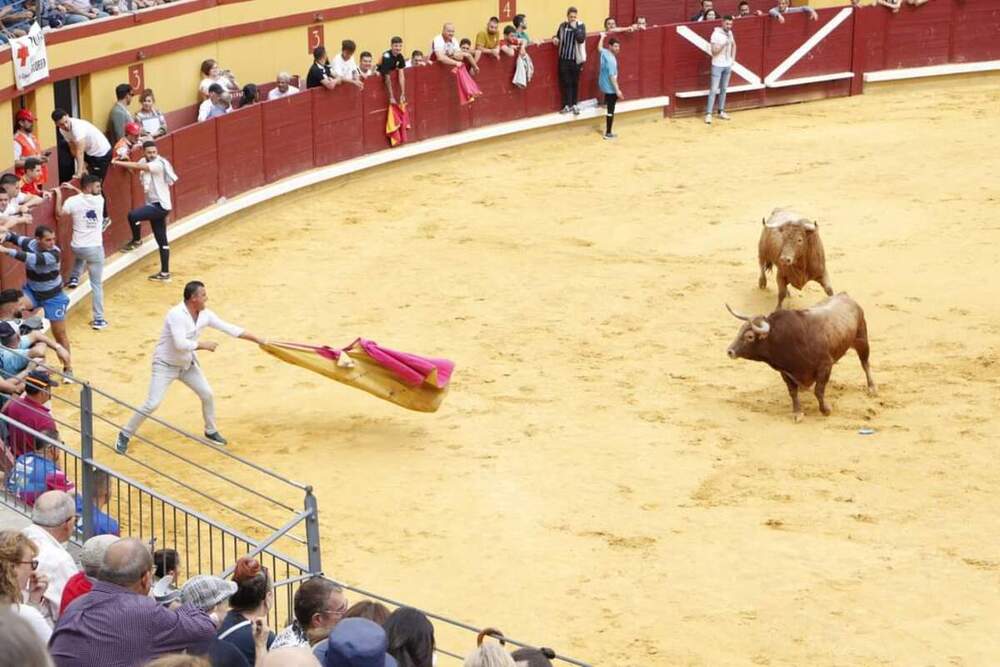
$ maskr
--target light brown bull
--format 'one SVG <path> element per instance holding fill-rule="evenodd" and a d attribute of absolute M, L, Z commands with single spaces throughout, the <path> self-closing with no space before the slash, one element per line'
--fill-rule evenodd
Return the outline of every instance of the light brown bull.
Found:
<path fill-rule="evenodd" d="M 783 300 L 787 297 L 789 284 L 801 290 L 808 281 L 815 281 L 821 284 L 828 295 L 833 295 L 833 290 L 825 263 L 825 253 L 816 222 L 808 220 L 794 211 L 778 208 L 773 211 L 768 220 L 762 220 L 763 227 L 758 246 L 758 256 L 760 268 L 759 287 L 764 290 L 767 285 L 766 272 L 777 266 L 778 301 L 777 308 L 781 308 Z"/>

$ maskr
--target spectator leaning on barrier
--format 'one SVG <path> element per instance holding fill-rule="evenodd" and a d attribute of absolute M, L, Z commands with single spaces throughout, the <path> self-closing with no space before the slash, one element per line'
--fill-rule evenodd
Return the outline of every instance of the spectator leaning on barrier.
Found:
<path fill-rule="evenodd" d="M 216 83 L 211 83 L 208 89 L 208 97 L 200 104 L 197 121 L 200 122 L 232 112 L 231 106 L 225 98 L 226 92 L 220 84 Z"/>
<path fill-rule="evenodd" d="M 44 361 L 46 349 L 53 349 L 65 365 L 69 363 L 69 354 L 66 349 L 37 330 L 22 335 L 10 322 L 0 322 L 0 364 L 2 364 L 2 373 L 5 378 L 22 378 L 35 369 L 35 360 Z M 47 408 L 44 413 L 34 406 L 25 405 L 23 418 L 17 418 L 22 423 L 39 431 L 56 427 L 50 418 L 39 422 L 43 415 L 47 415 Z M 32 450 L 34 438 L 13 425 L 8 425 L 9 443 L 15 455 Z M 20 408 L 14 404 L 16 400 L 7 406 L 8 416 L 14 418 L 10 411 L 20 412 Z"/>
<path fill-rule="evenodd" d="M 512 23 L 517 37 L 524 42 L 526 46 L 533 44 L 527 31 L 527 20 L 525 14 L 518 14 L 514 16 Z"/>
<path fill-rule="evenodd" d="M 38 197 L 49 197 L 48 193 L 44 193 L 43 188 L 46 182 L 43 178 L 42 169 L 43 164 L 41 160 L 37 158 L 28 158 L 24 163 L 24 173 L 20 180 L 19 188 L 21 192 Z"/>
<path fill-rule="evenodd" d="M 303 583 L 296 592 L 294 598 L 294 622 L 277 635 L 270 649 L 292 646 L 311 646 L 325 639 L 336 624 L 341 621 L 348 609 L 348 601 L 341 588 L 329 580 L 321 577 L 316 577 Z"/>
<path fill-rule="evenodd" d="M 43 199 L 41 197 L 24 192 L 20 189 L 21 181 L 15 174 L 7 173 L 0 176 L 0 187 L 7 196 L 6 206 L 0 207 L 0 211 L 5 216 L 16 216 L 30 214 L 30 209 L 42 203 Z M 23 222 L 32 222 L 31 216 L 27 215 L 26 219 L 19 220 Z"/>
<path fill-rule="evenodd" d="M 198 575 L 188 580 L 181 589 L 180 598 L 183 604 L 190 605 L 207 613 L 217 627 L 226 616 L 229 606 L 228 600 L 238 590 L 235 583 L 210 575 Z M 237 647 L 214 636 L 209 642 L 195 649 L 193 653 L 209 657 L 212 667 L 251 667 L 246 659 Z"/>
<path fill-rule="evenodd" d="M 390 104 L 406 104 L 405 81 L 405 59 L 402 54 L 403 46 L 403 41 L 401 37 L 395 35 L 390 42 L 390 49 L 384 52 L 377 70 L 382 77 Z M 392 71 L 398 71 L 400 94 L 398 100 L 394 93 L 391 77 Z"/>
<path fill-rule="evenodd" d="M 126 124 L 133 122 L 133 116 L 129 109 L 133 98 L 133 92 L 131 86 L 125 82 L 116 86 L 115 90 L 116 102 L 113 106 L 109 114 L 109 126 L 113 139 L 117 141 L 123 138 L 126 134 L 125 130 Z"/>
<path fill-rule="evenodd" d="M 67 375 L 72 375 L 69 359 L 70 344 L 65 319 L 69 301 L 63 290 L 63 284 L 61 274 L 61 252 L 56 243 L 55 231 L 46 225 L 38 225 L 34 231 L 34 238 L 19 235 L 9 231 L 0 239 L 0 243 L 13 243 L 15 248 L 4 247 L 0 248 L 13 258 L 24 263 L 27 281 L 23 289 L 24 294 L 30 299 L 34 308 L 42 308 L 51 325 L 53 336 L 66 351 L 63 372 Z"/>
<path fill-rule="evenodd" d="M 91 173 L 100 177 L 103 184 L 113 156 L 112 146 L 105 136 L 97 127 L 85 120 L 70 117 L 65 110 L 55 109 L 51 116 L 75 159 L 76 165 L 75 177 L 80 178 L 85 173 Z M 107 199 L 103 215 L 106 224 L 110 223 L 107 213 Z"/>
<path fill-rule="evenodd" d="M 51 634 L 51 627 L 41 613 L 47 581 L 44 575 L 36 572 L 37 565 L 38 547 L 28 538 L 20 533 L 6 530 L 0 532 L 0 609 L 12 612 L 28 623 L 42 645 L 47 644 Z M 8 635 L 3 632 L 3 656 L 9 665 L 22 665 L 23 663 L 10 661 Z"/>
<path fill-rule="evenodd" d="M 71 602 L 92 590 L 93 580 L 98 577 L 105 553 L 109 547 L 121 538 L 114 535 L 102 534 L 89 538 L 83 545 L 79 558 L 80 564 L 83 569 L 68 580 L 64 588 L 60 604 L 60 614 L 64 614 Z"/>
<path fill-rule="evenodd" d="M 558 71 L 559 81 L 562 97 L 562 114 L 572 112 L 575 116 L 580 113 L 578 105 L 579 82 L 582 60 L 579 56 L 578 51 L 583 49 L 586 41 L 586 29 L 584 24 L 578 20 L 578 9 L 572 6 L 567 9 L 566 19 L 558 28 L 553 40 L 558 50 Z"/>
<path fill-rule="evenodd" d="M 142 129 L 138 123 L 131 121 L 125 124 L 124 132 L 124 136 L 117 140 L 113 148 L 113 160 L 126 160 L 130 159 L 133 148 L 139 143 Z"/>
<path fill-rule="evenodd" d="M 148 276 L 151 281 L 170 282 L 169 258 L 170 252 L 166 229 L 166 220 L 172 209 L 170 186 L 178 181 L 178 177 L 169 161 L 159 155 L 155 141 L 146 141 L 143 145 L 144 156 L 139 162 L 117 161 L 116 165 L 134 171 L 140 172 L 139 176 L 145 195 L 145 205 L 130 211 L 128 217 L 132 233 L 132 239 L 122 250 L 128 252 L 141 246 L 140 228 L 142 220 L 148 220 L 159 250 L 160 272 Z"/>
<path fill-rule="evenodd" d="M 778 6 L 771 8 L 768 13 L 773 18 L 777 18 L 780 23 L 784 23 L 785 19 L 784 15 L 796 13 L 808 13 L 811 20 L 818 21 L 818 15 L 816 11 L 807 5 L 791 7 L 788 0 L 778 0 Z"/>
<path fill-rule="evenodd" d="M 276 87 L 270 90 L 268 94 L 268 100 L 273 100 L 277 99 L 298 93 L 299 89 L 291 84 L 292 77 L 289 73 L 284 71 L 277 74 L 276 81 Z"/>
<path fill-rule="evenodd" d="M 764 12 L 758 10 L 755 12 L 752 11 L 748 0 L 741 0 L 738 6 L 738 12 L 736 18 L 743 18 L 755 16 L 763 16 Z"/>
<path fill-rule="evenodd" d="M 140 109 L 135 115 L 135 120 L 141 125 L 143 134 L 156 138 L 165 135 L 168 131 L 167 123 L 164 116 L 155 106 L 155 97 L 152 90 L 147 89 L 140 95 Z"/>
<path fill-rule="evenodd" d="M 108 326 L 104 313 L 103 284 L 102 280 L 105 258 L 100 218 L 100 212 L 103 207 L 102 185 L 97 177 L 87 174 L 81 180 L 81 185 L 79 189 L 69 183 L 65 186 L 77 192 L 63 202 L 61 189 L 56 189 L 55 212 L 56 216 L 69 215 L 72 220 L 72 232 L 71 248 L 74 254 L 74 264 L 66 284 L 67 288 L 73 289 L 79 286 L 80 277 L 85 268 L 88 271 L 92 293 L 92 319 L 89 325 L 96 330 L 102 330 Z"/>
<path fill-rule="evenodd" d="M 499 60 L 501 51 L 501 36 L 499 30 L 499 19 L 494 16 L 489 18 L 487 23 L 485 29 L 477 33 L 475 43 L 474 57 L 477 64 L 483 53 L 488 53 Z"/>
<path fill-rule="evenodd" d="M 157 604 L 149 595 L 152 577 L 152 558 L 146 545 L 138 539 L 128 538 L 116 542 L 108 547 L 96 582 L 91 591 L 70 605 L 55 627 L 50 644 L 50 651 L 57 667 L 90 667 L 94 665 L 142 665 L 159 655 L 198 648 L 211 640 L 216 625 L 207 613 L 190 605 L 183 605 L 174 611 Z"/>
<path fill-rule="evenodd" d="M 706 124 L 711 124 L 714 104 L 717 93 L 719 101 L 719 118 L 729 121 L 730 117 L 725 110 L 726 94 L 733 65 L 735 61 L 736 47 L 735 37 L 732 30 L 733 20 L 732 15 L 726 15 L 722 21 L 722 25 L 714 28 L 710 39 L 711 61 L 711 69 L 710 86 L 705 118 Z"/>
<path fill-rule="evenodd" d="M 307 89 L 315 88 L 321 86 L 331 90 L 335 88 L 338 82 L 333 74 L 331 69 L 327 52 L 324 46 L 318 46 L 313 51 L 313 63 L 307 72 L 306 85 Z"/>
<path fill-rule="evenodd" d="M 78 570 L 73 559 L 64 546 L 68 541 L 74 530 L 76 514 L 74 500 L 68 493 L 54 490 L 45 492 L 37 498 L 32 510 L 32 524 L 20 531 L 38 547 L 38 563 L 37 573 L 46 577 L 49 582 L 39 607 L 43 617 L 53 623 L 60 618 L 59 612 L 63 588 L 69 580 Z"/>
<path fill-rule="evenodd" d="M 356 50 L 356 45 L 352 40 L 346 39 L 342 41 L 342 49 L 340 53 L 332 59 L 330 66 L 331 70 L 335 79 L 339 83 L 349 83 L 359 88 L 363 89 L 364 85 L 359 69 L 354 60 L 353 54 Z"/>
<path fill-rule="evenodd" d="M 705 16 L 708 11 L 713 9 L 713 0 L 701 0 L 700 9 L 698 13 L 691 17 L 690 21 L 696 21 L 700 22 L 705 20 Z"/>
<path fill-rule="evenodd" d="M 19 109 L 15 117 L 15 129 L 13 141 L 15 175 L 19 177 L 23 176 L 26 159 L 31 158 L 39 158 L 42 162 L 42 182 L 46 184 L 48 177 L 47 161 L 52 151 L 48 150 L 42 151 L 37 137 L 33 132 L 36 117 L 29 109 Z"/>
<path fill-rule="evenodd" d="M 377 71 L 374 62 L 373 55 L 367 51 L 362 51 L 359 57 L 359 74 L 364 79 L 377 75 Z"/>
<path fill-rule="evenodd" d="M 455 40 L 455 26 L 449 22 L 442 25 L 442 32 L 432 40 L 432 56 L 437 62 L 453 68 L 467 63 L 470 71 L 475 75 L 479 71 L 472 53 L 468 51 L 463 51 L 459 42 Z"/>
<path fill-rule="evenodd" d="M 407 67 L 420 67 L 429 65 L 423 52 L 416 49 L 412 51 L 410 59 L 405 63 Z"/>
<path fill-rule="evenodd" d="M 617 100 L 624 98 L 618 82 L 618 70 L 617 55 L 621 48 L 619 40 L 613 37 L 608 40 L 608 48 L 603 47 L 607 33 L 601 33 L 598 48 L 600 55 L 600 67 L 598 83 L 600 89 L 604 95 L 604 101 L 606 108 L 606 130 L 604 134 L 604 139 L 609 140 L 618 137 L 612 132 L 616 104 Z"/>
<path fill-rule="evenodd" d="M 645 16 L 637 16 L 635 26 L 636 30 L 647 30 L 647 21 Z"/>

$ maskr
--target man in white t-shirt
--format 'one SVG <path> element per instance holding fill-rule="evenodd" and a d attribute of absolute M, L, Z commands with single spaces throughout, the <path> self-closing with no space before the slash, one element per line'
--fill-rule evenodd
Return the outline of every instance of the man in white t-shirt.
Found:
<path fill-rule="evenodd" d="M 126 453 L 131 438 L 149 414 L 157 409 L 173 381 L 180 380 L 201 398 L 206 438 L 217 445 L 224 445 L 228 442 L 219 432 L 216 424 L 213 393 L 202 371 L 196 354 L 198 350 L 214 351 L 219 344 L 214 341 L 198 341 L 201 331 L 210 326 L 231 336 L 264 345 L 265 341 L 243 328 L 226 322 L 206 307 L 208 298 L 205 286 L 200 280 L 186 283 L 183 293 L 183 301 L 168 311 L 153 356 L 152 377 L 148 396 L 139 411 L 135 412 L 117 437 L 116 449 L 121 455 Z"/>
<path fill-rule="evenodd" d="M 171 164 L 164 158 L 159 156 L 156 142 L 149 140 L 143 143 L 144 156 L 139 162 L 115 161 L 114 165 L 140 172 L 139 177 L 144 190 L 146 204 L 129 212 L 128 217 L 132 233 L 132 240 L 123 248 L 123 252 L 131 251 L 141 246 L 140 229 L 142 220 L 148 220 L 159 249 L 160 263 L 160 271 L 149 276 L 149 280 L 163 283 L 170 282 L 171 278 L 169 270 L 169 247 L 166 230 L 166 220 L 172 209 L 172 201 L 170 188 L 178 179 Z"/>
<path fill-rule="evenodd" d="M 352 40 L 346 39 L 342 41 L 342 48 L 341 53 L 336 56 L 331 60 L 330 65 L 331 70 L 335 79 L 338 79 L 340 83 L 350 83 L 359 88 L 363 88 L 364 84 L 358 67 L 354 60 L 353 54 L 356 50 L 356 45 Z"/>
<path fill-rule="evenodd" d="M 73 118 L 63 109 L 55 109 L 51 116 L 62 136 L 67 142 L 76 162 L 75 178 L 81 178 L 86 172 L 98 176 L 103 183 L 113 156 L 112 146 L 103 132 L 86 120 Z M 107 213 L 107 200 L 102 212 L 106 222 L 110 223 Z"/>
<path fill-rule="evenodd" d="M 55 212 L 57 216 L 69 215 L 72 219 L 72 235 L 71 246 L 74 256 L 74 265 L 66 284 L 67 288 L 73 289 L 79 286 L 80 277 L 85 267 L 89 274 L 92 293 L 92 320 L 89 325 L 97 331 L 109 326 L 104 317 L 103 288 L 102 278 L 105 259 L 100 215 L 104 205 L 101 180 L 90 173 L 81 177 L 79 190 L 69 183 L 65 186 L 78 192 L 63 202 L 61 188 L 55 188 Z"/>
<path fill-rule="evenodd" d="M 291 84 L 291 75 L 286 72 L 280 72 L 277 76 L 277 86 L 268 93 L 267 100 L 274 100 L 298 93 L 299 89 Z"/>
<path fill-rule="evenodd" d="M 459 41 L 455 39 L 455 26 L 450 22 L 443 25 L 441 34 L 437 35 L 432 42 L 432 52 L 433 58 L 442 64 L 454 67 L 462 64 L 467 61 L 470 72 L 475 75 L 479 70 L 472 52 L 464 52 L 460 47 Z"/>
<path fill-rule="evenodd" d="M 729 120 L 730 116 L 725 111 L 726 94 L 733 65 L 735 61 L 736 45 L 735 38 L 732 30 L 734 18 L 730 15 L 726 15 L 723 19 L 721 26 L 714 28 L 710 41 L 711 62 L 711 78 L 705 120 L 705 124 L 711 124 L 714 105 L 717 93 L 719 98 L 719 117 L 724 120 Z"/>

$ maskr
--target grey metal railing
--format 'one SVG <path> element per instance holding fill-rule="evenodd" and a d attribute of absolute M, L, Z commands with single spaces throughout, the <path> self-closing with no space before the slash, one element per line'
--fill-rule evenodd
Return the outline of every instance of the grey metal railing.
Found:
<path fill-rule="evenodd" d="M 99 462 L 95 456 L 95 444 L 114 451 L 113 440 L 121 426 L 111 412 L 124 409 L 130 413 L 137 408 L 74 377 L 80 393 L 76 401 L 57 392 L 51 394 L 52 401 L 70 409 L 69 416 L 52 415 L 57 425 L 79 437 L 79 450 L 35 430 L 0 412 L 0 423 L 18 429 L 53 446 L 58 467 L 77 491 L 80 516 L 74 541 L 81 542 L 118 524 L 119 532 L 150 542 L 152 548 L 171 548 L 179 551 L 184 579 L 203 573 L 231 574 L 238 556 L 255 555 L 272 577 L 275 603 L 267 620 L 273 629 L 283 627 L 291 621 L 295 593 L 302 581 L 322 574 L 317 502 L 311 487 L 288 479 L 150 414 L 148 419 L 181 437 L 181 444 L 193 445 L 201 456 L 221 456 L 232 466 L 249 468 L 261 482 L 257 489 L 247 486 L 203 461 L 136 433 L 132 441 L 143 445 L 143 458 L 136 457 L 133 448 L 120 459 L 134 465 L 141 474 L 150 474 L 157 482 L 142 482 Z M 326 576 L 340 587 L 394 607 L 409 606 L 458 631 L 479 634 L 482 628 Z M 31 508 L 9 489 L 5 479 L 0 496 L 1 502 L 28 516 Z M 179 494 L 211 506 L 212 512 L 200 512 L 162 490 L 154 490 L 154 486 L 174 486 Z M 238 492 L 253 511 L 242 510 L 235 501 L 218 498 L 219 487 Z M 187 467 L 213 483 L 199 486 L 187 478 Z M 579 667 L 591 667 L 585 662 L 557 653 L 555 659 Z M 301 510 L 282 499 L 291 493 L 302 493 Z M 241 531 L 210 514 L 227 515 L 246 527 Z M 465 656 L 439 646 L 435 650 L 444 656 L 461 661 Z M 535 648 L 531 645 L 505 636 L 504 641 L 515 646 Z M 99 410 L 94 401 L 108 402 L 114 407 L 110 411 Z M 162 457 L 170 457 L 172 474 L 165 471 Z M 44 369 L 61 378 L 68 377 L 52 368 Z M 302 524 L 306 527 L 302 536 L 292 532 Z M 272 518 L 261 518 L 262 510 Z"/>

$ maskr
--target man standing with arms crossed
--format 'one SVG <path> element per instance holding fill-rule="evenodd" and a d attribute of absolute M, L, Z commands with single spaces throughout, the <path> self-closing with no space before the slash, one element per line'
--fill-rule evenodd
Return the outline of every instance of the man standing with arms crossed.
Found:
<path fill-rule="evenodd" d="M 723 19 L 722 26 L 714 29 L 710 39 L 711 63 L 711 78 L 705 120 L 705 124 L 711 124 L 714 104 L 717 92 L 719 96 L 719 118 L 728 121 L 731 117 L 725 112 L 726 93 L 733 65 L 735 61 L 736 45 L 735 38 L 732 31 L 733 23 L 733 15 L 726 15 Z"/>
<path fill-rule="evenodd" d="M 216 425 L 213 393 L 202 371 L 196 355 L 197 350 L 215 351 L 219 343 L 212 341 L 201 342 L 197 339 L 204 328 L 211 327 L 233 336 L 263 345 L 265 341 L 247 330 L 224 321 L 206 307 L 208 298 L 205 286 L 199 281 L 190 281 L 184 288 L 182 302 L 168 311 L 154 354 L 149 394 L 139 411 L 134 413 L 128 423 L 117 436 L 116 451 L 125 455 L 131 438 L 149 414 L 155 411 L 163 400 L 170 385 L 174 380 L 180 380 L 195 392 L 201 400 L 205 427 L 204 436 L 216 445 L 224 445 L 228 442 L 219 432 Z"/>
<path fill-rule="evenodd" d="M 553 40 L 558 50 L 558 74 L 563 106 L 560 113 L 571 113 L 578 116 L 580 112 L 578 105 L 578 92 L 581 67 L 577 59 L 577 46 L 586 42 L 586 29 L 584 24 L 578 21 L 578 8 L 570 6 L 567 10 L 566 21 L 561 23 Z"/>

